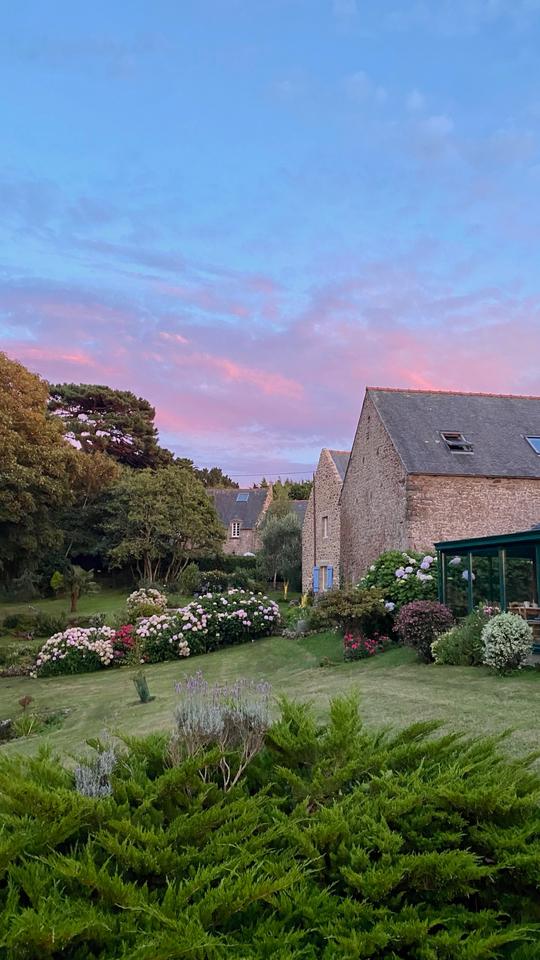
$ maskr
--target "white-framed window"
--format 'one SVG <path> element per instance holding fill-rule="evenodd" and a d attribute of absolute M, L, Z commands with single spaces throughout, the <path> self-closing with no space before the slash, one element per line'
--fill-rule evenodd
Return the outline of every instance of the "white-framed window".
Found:
<path fill-rule="evenodd" d="M 324 515 L 322 518 L 322 539 L 328 539 L 329 534 L 329 530 L 328 515 Z"/>
<path fill-rule="evenodd" d="M 231 523 L 231 538 L 237 539 L 240 535 L 240 531 L 241 523 L 239 520 L 233 520 Z"/>

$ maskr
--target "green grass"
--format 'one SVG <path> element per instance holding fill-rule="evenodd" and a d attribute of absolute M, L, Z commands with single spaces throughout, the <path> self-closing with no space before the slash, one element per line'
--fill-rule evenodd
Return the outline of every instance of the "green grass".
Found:
<path fill-rule="evenodd" d="M 272 683 L 274 695 L 312 701 L 321 718 L 327 712 L 329 698 L 355 689 L 360 695 L 364 720 L 370 725 L 399 728 L 420 720 L 439 719 L 450 727 L 472 734 L 497 734 L 513 728 L 505 749 L 517 755 L 537 749 L 540 720 L 540 674 L 529 670 L 500 680 L 483 668 L 425 666 L 416 662 L 411 651 L 397 648 L 366 661 L 341 663 L 341 642 L 335 634 L 325 633 L 298 640 L 270 638 L 185 661 L 148 666 L 145 670 L 154 700 L 145 706 L 138 703 L 129 668 L 72 677 L 36 680 L 22 678 L 0 680 L 0 717 L 17 715 L 19 698 L 27 693 L 34 697 L 33 709 L 66 707 L 72 711 L 61 728 L 23 740 L 13 741 L 0 748 L 5 752 L 32 753 L 45 742 L 62 753 L 78 752 L 87 738 L 98 735 L 107 729 L 139 734 L 171 727 L 175 702 L 174 683 L 199 669 L 209 681 L 240 678 L 266 679 Z M 319 663 L 324 656 L 339 662 L 333 666 L 320 668 Z"/>
<path fill-rule="evenodd" d="M 91 615 L 99 613 L 104 613 L 108 615 L 114 614 L 120 611 L 125 603 L 128 592 L 124 587 L 123 589 L 104 589 L 96 593 L 83 596 L 79 599 L 77 613 L 81 615 Z M 20 614 L 31 613 L 37 610 L 50 614 L 59 614 L 63 612 L 69 612 L 69 598 L 64 596 L 56 598 L 39 599 L 29 602 L 0 602 L 0 621 L 10 614 Z"/>

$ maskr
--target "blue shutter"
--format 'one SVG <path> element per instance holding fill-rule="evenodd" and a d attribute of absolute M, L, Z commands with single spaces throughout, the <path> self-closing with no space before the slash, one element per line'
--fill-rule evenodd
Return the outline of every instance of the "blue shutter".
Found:
<path fill-rule="evenodd" d="M 312 574 L 313 592 L 318 594 L 319 588 L 319 569 L 316 565 L 313 569 Z"/>
<path fill-rule="evenodd" d="M 327 579 L 327 588 L 328 590 L 332 589 L 333 585 L 333 566 L 328 565 L 327 568 L 326 581 Z"/>

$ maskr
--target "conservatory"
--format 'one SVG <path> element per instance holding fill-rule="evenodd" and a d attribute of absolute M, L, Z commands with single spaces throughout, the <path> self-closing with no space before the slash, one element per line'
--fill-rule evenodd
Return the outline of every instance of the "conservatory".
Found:
<path fill-rule="evenodd" d="M 535 636 L 535 646 L 540 644 L 540 528 L 517 533 L 436 543 L 438 561 L 439 597 L 458 617 L 465 615 L 480 604 L 498 606 L 502 610 L 516 612 L 529 621 Z"/>

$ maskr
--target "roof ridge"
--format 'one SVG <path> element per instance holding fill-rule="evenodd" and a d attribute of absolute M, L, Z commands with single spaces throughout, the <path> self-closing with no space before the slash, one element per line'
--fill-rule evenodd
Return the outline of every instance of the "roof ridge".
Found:
<path fill-rule="evenodd" d="M 351 451 L 352 450 L 345 450 L 330 448 L 325 448 L 331 453 L 337 453 L 345 455 L 350 455 Z"/>
<path fill-rule="evenodd" d="M 378 392 L 405 393 L 432 394 L 458 396 L 470 396 L 487 397 L 505 399 L 521 399 L 540 400 L 540 395 L 520 394 L 510 394 L 475 391 L 446 390 L 437 388 L 429 389 L 367 386 L 365 391 Z"/>

